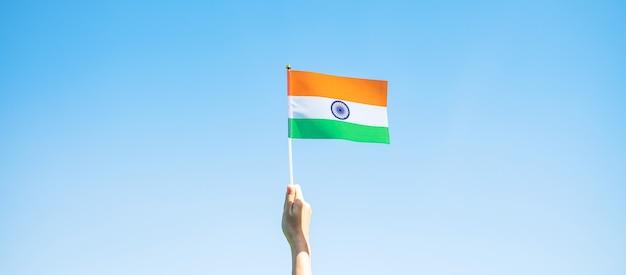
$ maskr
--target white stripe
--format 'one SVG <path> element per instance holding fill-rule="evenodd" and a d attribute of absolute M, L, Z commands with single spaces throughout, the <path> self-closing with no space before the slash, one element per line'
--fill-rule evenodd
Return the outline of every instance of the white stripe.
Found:
<path fill-rule="evenodd" d="M 331 105 L 338 99 L 310 96 L 288 96 L 290 111 L 289 118 L 302 118 L 323 119 L 340 120 L 334 116 L 331 110 Z M 379 106 L 357 103 L 349 101 L 341 100 L 343 102 L 349 107 L 349 117 L 343 121 L 359 124 L 373 126 L 388 127 L 387 108 Z"/>

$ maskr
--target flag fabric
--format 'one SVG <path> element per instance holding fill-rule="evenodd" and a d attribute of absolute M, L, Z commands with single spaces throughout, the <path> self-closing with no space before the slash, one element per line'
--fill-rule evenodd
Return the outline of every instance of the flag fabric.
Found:
<path fill-rule="evenodd" d="M 313 139 L 341 139 L 360 142 L 368 142 L 390 144 L 387 113 L 387 81 L 354 78 L 335 76 L 311 72 L 288 70 L 288 104 L 289 108 L 288 125 L 288 136 L 292 138 Z"/>

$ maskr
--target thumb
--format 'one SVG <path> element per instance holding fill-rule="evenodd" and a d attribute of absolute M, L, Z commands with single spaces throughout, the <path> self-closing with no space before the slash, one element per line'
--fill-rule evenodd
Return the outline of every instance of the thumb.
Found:
<path fill-rule="evenodd" d="M 291 209 L 293 204 L 295 200 L 296 194 L 296 190 L 294 185 L 288 185 L 287 187 L 286 198 L 285 196 L 284 210 L 282 210 L 286 213 L 291 213 Z"/>

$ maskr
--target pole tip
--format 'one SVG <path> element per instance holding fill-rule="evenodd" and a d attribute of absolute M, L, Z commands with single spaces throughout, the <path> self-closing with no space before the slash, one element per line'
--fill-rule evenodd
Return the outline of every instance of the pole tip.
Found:
<path fill-rule="evenodd" d="M 288 63 L 286 66 L 287 71 L 288 70 L 292 69 L 291 68 L 291 67 Z"/>

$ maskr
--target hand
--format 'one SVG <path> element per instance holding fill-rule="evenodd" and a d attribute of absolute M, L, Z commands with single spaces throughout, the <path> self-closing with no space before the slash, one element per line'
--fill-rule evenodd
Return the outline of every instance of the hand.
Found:
<path fill-rule="evenodd" d="M 282 230 L 290 245 L 293 253 L 305 252 L 310 255 L 309 240 L 309 229 L 311 213 L 312 213 L 311 207 L 304 199 L 300 185 L 288 185 L 284 206 L 282 221 Z"/>

